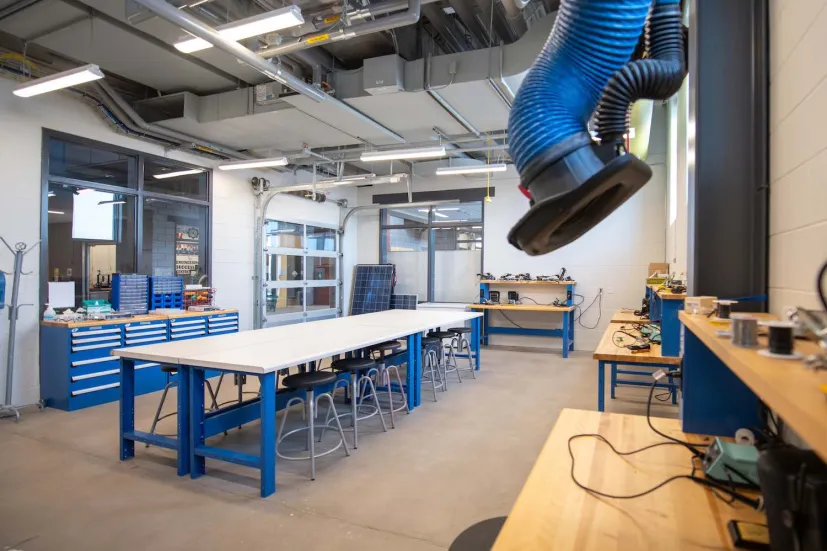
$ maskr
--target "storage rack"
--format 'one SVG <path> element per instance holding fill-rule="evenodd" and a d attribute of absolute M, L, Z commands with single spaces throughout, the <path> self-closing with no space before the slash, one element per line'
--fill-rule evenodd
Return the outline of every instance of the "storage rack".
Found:
<path fill-rule="evenodd" d="M 149 285 L 149 280 L 148 276 L 140 274 L 123 274 L 117 273 L 112 275 L 112 307 L 120 313 L 145 314 L 148 312 Z"/>
<path fill-rule="evenodd" d="M 149 278 L 149 285 L 150 285 L 148 306 L 150 311 L 160 308 L 183 308 L 184 304 L 184 279 L 181 277 L 169 276 L 153 276 Z"/>

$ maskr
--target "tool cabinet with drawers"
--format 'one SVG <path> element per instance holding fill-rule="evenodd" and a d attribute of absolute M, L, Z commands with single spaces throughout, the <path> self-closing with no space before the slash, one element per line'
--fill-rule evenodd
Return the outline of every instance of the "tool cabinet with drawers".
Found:
<path fill-rule="evenodd" d="M 238 331 L 238 311 L 215 312 L 148 315 L 119 320 L 75 322 L 44 321 L 41 325 L 40 347 L 41 395 L 47 407 L 71 411 L 119 400 L 120 358 L 111 355 L 111 351 L 119 348 L 148 345 Z M 162 372 L 158 363 L 138 361 L 135 366 L 135 394 L 145 394 L 163 389 L 168 380 L 168 375 Z"/>

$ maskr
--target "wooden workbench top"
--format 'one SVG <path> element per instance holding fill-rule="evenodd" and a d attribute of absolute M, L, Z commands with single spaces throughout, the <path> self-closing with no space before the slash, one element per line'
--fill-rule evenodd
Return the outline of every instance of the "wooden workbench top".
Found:
<path fill-rule="evenodd" d="M 181 310 L 180 312 L 164 312 L 162 315 L 167 318 L 174 319 L 190 317 L 195 317 L 213 315 L 217 315 L 233 313 L 237 313 L 238 309 L 224 309 L 220 310 L 208 311 L 202 312 Z"/>
<path fill-rule="evenodd" d="M 628 333 L 637 334 L 638 332 L 632 328 L 630 324 L 618 323 L 610 323 L 603 335 L 592 357 L 596 360 L 622 362 L 645 363 L 673 365 L 681 365 L 681 357 L 662 356 L 661 351 L 661 346 L 653 343 L 649 351 L 634 353 L 623 346 L 618 346 L 616 338 L 621 338 L 620 345 L 629 345 L 635 342 L 634 338 L 618 331 L 622 329 Z"/>
<path fill-rule="evenodd" d="M 499 284 L 504 285 L 508 284 L 527 285 L 575 285 L 577 281 L 548 281 L 526 280 L 480 280 L 479 283 L 492 284 Z"/>
<path fill-rule="evenodd" d="M 571 461 L 567 448 L 568 439 L 577 434 L 594 433 L 602 435 L 620 450 L 627 451 L 664 441 L 648 427 L 645 417 L 610 413 L 565 409 L 560 414 L 494 546 L 492 551 L 570 551 L 707 550 L 732 549 L 726 526 L 729 519 L 766 523 L 762 515 L 737 502 L 731 506 L 716 498 L 706 489 L 689 480 L 677 480 L 650 494 L 636 499 L 622 500 L 597 497 L 577 487 L 571 478 Z M 671 476 L 691 473 L 691 452 L 680 446 L 659 446 L 638 454 L 622 457 L 615 455 L 607 445 L 593 438 L 581 438 L 570 443 L 576 461 L 575 476 L 584 485 L 606 493 L 621 495 L 641 492 Z M 709 442 L 710 438 L 680 433 L 678 419 L 653 419 L 653 425 L 671 436 L 699 443 Z"/>
<path fill-rule="evenodd" d="M 634 311 L 630 310 L 617 310 L 612 316 L 610 322 L 613 323 L 648 323 L 651 321 L 646 317 L 641 317 L 634 314 Z"/>
<path fill-rule="evenodd" d="M 161 321 L 167 319 L 165 315 L 156 315 L 151 314 L 147 315 L 139 315 L 126 318 L 105 320 L 96 320 L 76 321 L 68 322 L 64 321 L 44 320 L 40 322 L 42 326 L 47 326 L 67 328 L 72 328 L 109 325 L 151 321 Z"/>
<path fill-rule="evenodd" d="M 524 311 L 547 312 L 569 312 L 575 309 L 575 306 L 558 306 L 546 305 L 524 304 L 469 304 L 467 308 L 481 310 L 487 309 L 492 310 L 507 310 Z"/>
<path fill-rule="evenodd" d="M 756 349 L 747 349 L 733 346 L 728 338 L 717 337 L 716 332 L 722 328 L 721 323 L 712 322 L 704 316 L 680 312 L 679 316 L 686 329 L 692 332 L 760 398 L 783 418 L 819 455 L 823 460 L 827 461 L 827 399 L 818 385 L 827 385 L 827 371 L 815 372 L 805 368 L 801 360 L 781 360 L 768 358 L 758 354 Z M 817 353 L 820 349 L 816 343 L 796 340 L 795 351 L 805 355 Z M 767 346 L 765 337 L 759 336 L 759 344 L 763 349 Z"/>

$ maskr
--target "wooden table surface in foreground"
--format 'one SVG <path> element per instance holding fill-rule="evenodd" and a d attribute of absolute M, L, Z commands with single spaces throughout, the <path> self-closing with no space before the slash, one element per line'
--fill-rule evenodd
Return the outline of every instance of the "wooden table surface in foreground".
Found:
<path fill-rule="evenodd" d="M 571 463 L 567 443 L 571 436 L 584 433 L 601 434 L 623 452 L 664 441 L 648 427 L 645 416 L 638 416 L 565 409 L 561 413 L 538 458 L 494 546 L 492 551 L 606 551 L 643 550 L 664 551 L 732 549 L 726 526 L 727 520 L 734 519 L 765 523 L 765 517 L 739 503 L 729 506 L 702 487 L 689 480 L 677 480 L 646 496 L 628 500 L 609 499 L 594 496 L 577 487 L 571 478 Z M 571 442 L 576 462 L 575 475 L 581 483 L 605 493 L 631 494 L 646 490 L 672 475 L 691 473 L 691 453 L 681 446 L 660 446 L 625 458 L 615 455 L 607 445 L 594 438 L 583 438 Z M 655 418 L 652 423 L 660 430 L 672 436 L 699 443 L 708 442 L 709 438 L 681 433 L 678 420 Z"/>

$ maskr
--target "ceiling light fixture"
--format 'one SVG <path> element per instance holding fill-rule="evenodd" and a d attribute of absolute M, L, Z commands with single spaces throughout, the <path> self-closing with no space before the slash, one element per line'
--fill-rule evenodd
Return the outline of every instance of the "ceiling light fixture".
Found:
<path fill-rule="evenodd" d="M 294 5 L 290 5 L 283 8 L 240 20 L 217 27 L 216 32 L 228 40 L 236 41 L 304 24 L 300 8 Z M 185 39 L 175 44 L 175 48 L 184 53 L 191 53 L 214 47 L 211 43 L 200 38 L 195 37 Z"/>
<path fill-rule="evenodd" d="M 443 214 L 437 211 L 434 211 L 434 215 L 438 217 L 445 218 L 449 218 L 449 216 L 445 214 Z"/>
<path fill-rule="evenodd" d="M 504 162 L 499 164 L 495 164 L 474 166 L 457 166 L 441 167 L 436 170 L 436 176 L 470 174 L 481 174 L 497 172 L 503 172 L 507 170 L 507 166 Z"/>
<path fill-rule="evenodd" d="M 186 170 L 165 173 L 153 174 L 154 179 L 165 179 L 172 178 L 180 176 L 192 175 L 202 173 L 207 169 L 190 169 Z"/>
<path fill-rule="evenodd" d="M 471 226 L 471 229 L 482 229 L 482 226 Z"/>
<path fill-rule="evenodd" d="M 101 205 L 115 205 L 126 204 L 126 200 L 107 200 L 103 201 L 99 201 L 98 203 L 99 207 Z"/>
<path fill-rule="evenodd" d="M 46 211 L 50 214 L 62 215 L 66 213 L 63 211 L 51 210 Z"/>
<path fill-rule="evenodd" d="M 53 191 L 49 191 L 48 193 L 48 197 L 53 197 L 57 194 Z"/>
<path fill-rule="evenodd" d="M 236 170 L 271 167 L 284 166 L 288 165 L 288 159 L 282 156 L 273 158 L 245 160 L 230 162 L 217 166 L 221 170 Z"/>
<path fill-rule="evenodd" d="M 360 160 L 364 162 L 391 160 L 434 158 L 442 157 L 446 155 L 446 151 L 445 147 L 440 146 L 438 147 L 431 147 L 407 149 L 401 149 L 377 151 L 365 151 L 360 156 Z"/>
<path fill-rule="evenodd" d="M 104 75 L 97 65 L 90 64 L 84 66 L 54 74 L 49 76 L 29 81 L 16 87 L 12 92 L 19 97 L 29 97 L 61 89 L 104 78 Z"/>
<path fill-rule="evenodd" d="M 451 208 L 438 208 L 435 210 L 442 211 L 458 211 L 461 209 L 457 207 L 453 207 Z"/>
<path fill-rule="evenodd" d="M 336 178 L 329 179 L 317 181 L 316 184 L 323 184 L 346 185 L 355 181 L 360 181 L 375 178 L 377 174 L 371 173 L 369 174 L 364 174 L 348 176 L 336 179 Z"/>

